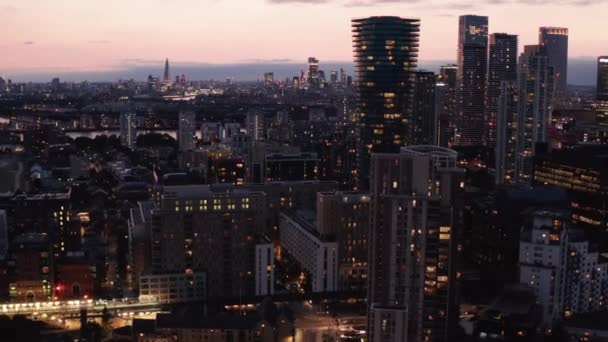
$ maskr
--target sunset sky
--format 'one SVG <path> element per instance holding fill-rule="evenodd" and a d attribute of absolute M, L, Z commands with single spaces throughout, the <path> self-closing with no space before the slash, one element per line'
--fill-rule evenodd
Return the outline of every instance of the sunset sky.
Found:
<path fill-rule="evenodd" d="M 489 15 L 491 32 L 504 32 L 519 34 L 521 45 L 536 43 L 538 26 L 564 26 L 570 28 L 570 57 L 593 57 L 608 53 L 608 35 L 606 31 L 606 14 L 608 10 L 608 0 L 492 0 L 470 1 L 437 0 L 433 1 L 365 0 L 0 0 L 0 48 L 0 75 L 52 71 L 62 72 L 112 70 L 139 63 L 156 62 L 165 57 L 184 63 L 242 63 L 294 61 L 300 62 L 313 55 L 324 61 L 351 61 L 350 18 L 377 15 L 392 15 L 421 18 L 421 60 L 450 60 L 455 58 L 456 46 L 457 16 L 464 14 Z"/>

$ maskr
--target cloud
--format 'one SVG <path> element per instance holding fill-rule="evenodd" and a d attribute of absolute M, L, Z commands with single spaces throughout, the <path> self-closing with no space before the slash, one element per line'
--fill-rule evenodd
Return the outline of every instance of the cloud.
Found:
<path fill-rule="evenodd" d="M 35 42 L 33 41 L 24 41 L 23 44 L 26 45 L 35 45 Z"/>
<path fill-rule="evenodd" d="M 90 44 L 109 44 L 112 42 L 108 40 L 91 40 L 87 42 Z"/>
<path fill-rule="evenodd" d="M 154 59 L 134 58 L 130 58 L 122 60 L 122 64 L 164 64 L 166 60 L 162 59 Z"/>
<path fill-rule="evenodd" d="M 352 0 L 345 3 L 344 4 L 345 7 L 369 7 L 390 4 L 409 4 L 418 2 L 420 0 Z"/>
<path fill-rule="evenodd" d="M 323 4 L 329 2 L 328 0 L 268 0 L 268 2 L 278 4 L 298 3 L 305 4 Z"/>
<path fill-rule="evenodd" d="M 295 62 L 291 59 L 287 58 L 276 58 L 274 59 L 245 59 L 240 61 L 243 63 L 266 64 L 283 63 L 290 63 Z"/>

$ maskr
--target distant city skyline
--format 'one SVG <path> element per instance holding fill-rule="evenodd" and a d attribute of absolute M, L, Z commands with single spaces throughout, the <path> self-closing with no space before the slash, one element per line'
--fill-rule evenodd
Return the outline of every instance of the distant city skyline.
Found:
<path fill-rule="evenodd" d="M 5 52 L 0 57 L 0 74 L 19 79 L 22 75 L 114 72 L 127 69 L 134 63 L 161 60 L 167 57 L 176 63 L 238 64 L 284 62 L 299 63 L 309 56 L 315 56 L 321 61 L 352 61 L 352 48 L 350 36 L 350 19 L 373 15 L 392 15 L 421 18 L 420 61 L 456 60 L 458 14 L 476 14 L 489 16 L 489 33 L 502 32 L 519 35 L 519 45 L 537 43 L 539 26 L 566 26 L 570 32 L 570 54 L 571 58 L 586 57 L 592 59 L 605 54 L 608 38 L 597 31 L 604 23 L 603 15 L 608 9 L 608 2 L 601 0 L 578 1 L 566 0 L 555 2 L 518 0 L 491 0 L 479 2 L 440 0 L 430 3 L 388 0 L 184 0 L 174 2 L 134 0 L 128 1 L 91 1 L 59 0 L 51 2 L 31 0 L 0 0 L 0 17 L 4 28 L 0 34 L 0 45 Z"/>
<path fill-rule="evenodd" d="M 267 62 L 249 63 L 221 64 L 183 62 L 175 61 L 169 57 L 172 75 L 185 75 L 188 81 L 193 80 L 224 80 L 228 78 L 243 82 L 262 80 L 265 72 L 274 72 L 274 81 L 284 81 L 286 77 L 299 76 L 301 70 L 306 69 L 306 57 L 300 61 L 285 60 L 272 63 Z M 49 82 L 52 78 L 59 77 L 61 82 L 80 82 L 84 81 L 95 82 L 111 82 L 132 79 L 139 81 L 145 81 L 148 75 L 163 78 L 165 58 L 161 58 L 157 60 L 143 61 L 139 63 L 135 62 L 115 70 L 85 71 L 56 71 L 8 72 L 0 71 L 0 77 L 10 79 L 14 82 Z M 569 84 L 595 86 L 597 79 L 597 58 L 569 58 Z M 344 68 L 347 73 L 354 76 L 353 61 L 326 61 L 320 60 L 320 69 L 327 72 Z M 422 60 L 418 63 L 420 70 L 438 72 L 441 65 L 452 64 L 456 62 L 455 60 Z"/>

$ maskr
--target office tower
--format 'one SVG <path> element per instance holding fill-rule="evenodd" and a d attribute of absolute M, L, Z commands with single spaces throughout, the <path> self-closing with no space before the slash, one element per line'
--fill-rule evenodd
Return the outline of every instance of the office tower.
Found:
<path fill-rule="evenodd" d="M 484 131 L 485 145 L 489 147 L 494 147 L 496 143 L 496 131 L 498 111 L 498 99 L 500 95 L 501 87 L 501 82 L 515 82 L 517 79 L 517 58 L 518 36 L 502 33 L 495 33 L 490 35 L 489 46 L 488 71 L 486 89 L 485 118 L 486 126 Z"/>
<path fill-rule="evenodd" d="M 555 89 L 556 97 L 561 98 L 566 95 L 567 85 L 568 57 L 568 28 L 552 27 L 539 27 L 539 44 L 546 54 L 549 61 L 549 65 L 553 67 L 555 75 Z"/>
<path fill-rule="evenodd" d="M 518 128 L 517 141 L 517 151 L 516 169 L 518 182 L 530 183 L 534 156 L 538 147 L 547 142 L 547 132 L 551 114 L 554 84 L 554 72 L 549 63 L 549 58 L 538 45 L 527 45 L 520 57 L 518 70 L 519 94 Z"/>
<path fill-rule="evenodd" d="M 340 68 L 340 82 L 344 87 L 346 84 L 347 79 L 346 72 L 344 69 L 344 68 Z"/>
<path fill-rule="evenodd" d="M 457 104 L 456 100 L 457 90 L 457 74 L 458 66 L 453 64 L 441 66 L 437 77 L 436 100 L 436 115 L 438 127 L 436 131 L 438 136 L 438 142 L 440 146 L 447 147 L 454 145 L 454 135 L 456 124 Z"/>
<path fill-rule="evenodd" d="M 179 151 L 181 152 L 190 151 L 194 149 L 196 145 L 196 114 L 192 111 L 184 111 L 179 113 L 178 132 L 178 137 Z"/>
<path fill-rule="evenodd" d="M 436 135 L 435 131 L 436 127 L 435 106 L 435 94 L 436 82 L 434 73 L 427 71 L 416 71 L 415 76 L 414 92 L 413 101 L 412 124 L 413 128 L 412 137 L 413 143 L 417 145 L 436 145 Z"/>
<path fill-rule="evenodd" d="M 531 214 L 530 222 L 523 228 L 519 251 L 519 280 L 521 284 L 530 287 L 534 292 L 542 310 L 542 322 L 545 328 L 550 329 L 556 323 L 575 314 L 580 314 L 606 310 L 606 303 L 605 299 L 608 294 L 608 262 L 595 248 L 591 248 L 592 244 L 576 226 L 570 223 L 567 213 L 544 210 L 538 210 Z"/>
<path fill-rule="evenodd" d="M 181 85 L 185 86 L 186 84 L 186 77 L 183 73 L 181 76 L 180 83 Z"/>
<path fill-rule="evenodd" d="M 608 102 L 608 56 L 598 56 L 597 79 L 597 92 L 596 99 L 601 102 Z"/>
<path fill-rule="evenodd" d="M 334 87 L 337 85 L 338 81 L 338 71 L 334 70 L 333 69 L 330 73 L 330 82 L 333 88 Z"/>
<path fill-rule="evenodd" d="M 373 153 L 371 160 L 371 201 L 370 208 L 368 305 L 370 305 L 368 318 L 370 342 L 385 341 L 447 341 L 458 321 L 458 311 L 456 301 L 456 278 L 457 240 L 461 229 L 462 201 L 464 182 L 464 170 L 457 167 L 457 152 L 445 148 L 432 146 L 403 147 L 399 153 Z M 398 336 L 395 332 L 404 332 Z"/>
<path fill-rule="evenodd" d="M 136 147 L 137 129 L 137 118 L 135 113 L 125 112 L 121 113 L 120 120 L 120 134 L 121 144 L 124 146 L 132 149 Z"/>
<path fill-rule="evenodd" d="M 484 16 L 466 15 L 459 18 L 458 46 L 457 62 L 458 66 L 457 74 L 458 88 L 458 93 L 457 97 L 458 105 L 456 140 L 456 144 L 468 146 L 482 145 L 484 130 L 486 126 L 484 120 L 484 113 L 485 87 L 487 70 L 488 30 L 488 17 Z"/>
<path fill-rule="evenodd" d="M 560 187 L 568 192 L 572 214 L 572 220 L 599 242 L 601 243 L 604 249 L 608 247 L 608 235 L 604 227 L 608 226 L 608 211 L 604 208 L 608 208 L 608 179 L 603 176 L 607 174 L 608 156 L 608 145 L 599 145 L 583 144 L 568 148 L 556 149 L 535 159 L 533 183 L 537 185 L 545 184 Z"/>
<path fill-rule="evenodd" d="M 189 281 L 204 280 L 207 294 L 213 297 L 233 297 L 254 295 L 256 291 L 255 280 L 262 278 L 255 275 L 261 269 L 257 267 L 255 257 L 257 245 L 265 245 L 269 242 L 264 237 L 266 226 L 266 195 L 260 191 L 251 191 L 230 186 L 205 186 L 190 185 L 186 186 L 167 186 L 157 189 L 155 195 L 156 207 L 152 210 L 150 240 L 152 244 L 150 272 L 145 276 L 168 277 L 179 275 L 190 277 Z M 267 270 L 267 262 L 264 261 L 263 273 Z M 195 283 L 191 286 L 201 286 Z"/>
<path fill-rule="evenodd" d="M 420 20 L 386 16 L 354 19 L 352 23 L 354 56 L 357 79 L 359 144 L 358 152 L 357 188 L 366 190 L 369 186 L 369 161 L 371 153 L 384 152 L 398 153 L 400 146 L 411 143 L 411 119 L 414 75 L 417 64 Z"/>
<path fill-rule="evenodd" d="M 308 86 L 311 88 L 317 88 L 320 86 L 319 73 L 319 60 L 314 57 L 309 57 L 308 60 L 308 66 L 306 74 L 306 78 Z"/>
<path fill-rule="evenodd" d="M 516 171 L 516 161 L 518 154 L 517 148 L 518 138 L 518 126 L 519 94 L 516 80 L 500 82 L 496 104 L 496 136 L 495 159 L 495 180 L 496 184 L 514 184 L 518 183 L 518 174 Z"/>
<path fill-rule="evenodd" d="M 248 134 L 254 142 L 261 141 L 265 140 L 265 134 L 266 136 L 265 127 L 265 120 L 264 113 L 259 110 L 251 110 L 247 112 L 246 121 L 246 126 Z"/>
<path fill-rule="evenodd" d="M 269 72 L 264 74 L 264 82 L 266 85 L 270 85 L 274 83 L 274 74 L 273 72 Z"/>
<path fill-rule="evenodd" d="M 168 57 L 165 62 L 164 72 L 163 81 L 166 85 L 167 84 L 171 83 L 171 80 L 169 62 Z"/>

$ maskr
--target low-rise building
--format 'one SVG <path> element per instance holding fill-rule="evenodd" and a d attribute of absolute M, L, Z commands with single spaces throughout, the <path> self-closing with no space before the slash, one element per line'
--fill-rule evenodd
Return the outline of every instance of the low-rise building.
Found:
<path fill-rule="evenodd" d="M 316 214 L 312 211 L 296 211 L 289 209 L 283 209 L 280 214 L 280 240 L 281 250 L 286 252 L 299 263 L 304 270 L 309 274 L 312 292 L 333 292 L 338 290 L 338 281 L 337 277 L 338 263 L 338 244 L 334 241 L 328 241 L 324 240 L 316 229 Z"/>

